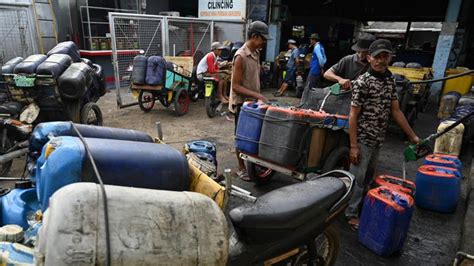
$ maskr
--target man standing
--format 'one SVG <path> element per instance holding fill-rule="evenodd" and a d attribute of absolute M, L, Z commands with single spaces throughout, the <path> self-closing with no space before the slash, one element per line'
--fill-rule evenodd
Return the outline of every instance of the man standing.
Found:
<path fill-rule="evenodd" d="M 321 79 L 321 75 L 325 72 L 322 71 L 327 60 L 324 48 L 319 41 L 319 36 L 317 33 L 313 33 L 310 37 L 311 46 L 314 46 L 312 53 L 312 56 L 310 66 L 310 70 L 308 78 L 308 88 L 316 88 L 319 84 Z"/>
<path fill-rule="evenodd" d="M 260 92 L 260 71 L 259 50 L 263 48 L 267 40 L 270 39 L 267 25 L 260 21 L 254 21 L 249 26 L 247 40 L 243 46 L 235 52 L 233 62 L 229 110 L 235 114 L 235 129 L 237 126 L 240 110 L 245 100 L 257 100 L 265 102 L 268 100 Z M 236 174 L 243 180 L 250 181 L 243 161 L 239 156 L 239 152 L 236 148 L 236 153 L 239 165 L 239 170 Z"/>
<path fill-rule="evenodd" d="M 374 35 L 365 33 L 358 37 L 358 41 L 351 47 L 357 53 L 350 55 L 344 57 L 337 63 L 324 73 L 324 78 L 332 81 L 337 82 L 346 90 L 351 88 L 351 80 L 354 80 L 358 77 L 363 74 L 368 70 L 369 66 L 367 59 L 367 52 L 372 42 L 376 39 Z"/>
<path fill-rule="evenodd" d="M 358 217 L 359 213 L 359 205 L 362 199 L 365 190 L 373 181 L 380 148 L 383 144 L 390 117 L 399 125 L 412 143 L 418 143 L 419 139 L 410 126 L 400 108 L 397 96 L 395 79 L 392 74 L 388 69 L 388 65 L 392 58 L 393 49 L 390 41 L 383 39 L 379 39 L 371 44 L 369 48 L 368 60 L 370 67 L 367 72 L 360 76 L 353 84 L 353 90 L 349 122 L 350 150 L 350 158 L 351 162 L 350 171 L 355 177 L 355 185 L 353 195 L 345 212 L 349 224 L 354 230 L 358 228 L 359 221 Z"/>
<path fill-rule="evenodd" d="M 199 63 L 196 70 L 196 75 L 198 80 L 202 82 L 204 76 L 212 76 L 218 79 L 218 100 L 224 103 L 228 103 L 228 100 L 224 92 L 225 84 L 226 80 L 219 75 L 219 67 L 217 63 L 217 57 L 221 55 L 222 51 L 226 47 L 217 42 L 213 42 L 211 45 L 211 51 L 202 58 Z"/>
<path fill-rule="evenodd" d="M 273 93 L 274 96 L 278 97 L 283 96 L 289 85 L 293 85 L 295 84 L 296 74 L 296 67 L 298 63 L 299 65 L 299 51 L 296 45 L 296 41 L 292 39 L 288 39 L 288 46 L 291 51 L 291 54 L 286 67 L 286 75 L 284 80 L 278 92 Z"/>

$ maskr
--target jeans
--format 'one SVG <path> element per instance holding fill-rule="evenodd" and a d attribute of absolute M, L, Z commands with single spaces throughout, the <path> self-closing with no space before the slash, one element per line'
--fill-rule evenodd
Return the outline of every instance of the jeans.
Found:
<path fill-rule="evenodd" d="M 321 77 L 320 75 L 314 75 L 310 73 L 308 76 L 308 87 L 309 89 L 314 88 L 318 88 L 320 83 Z"/>
<path fill-rule="evenodd" d="M 350 168 L 350 172 L 355 176 L 355 185 L 353 190 L 353 194 L 345 211 L 346 217 L 359 217 L 359 207 L 366 189 L 374 180 L 375 172 L 379 154 L 379 147 L 371 147 L 361 143 L 359 143 L 359 164 L 357 165 L 351 164 Z"/>

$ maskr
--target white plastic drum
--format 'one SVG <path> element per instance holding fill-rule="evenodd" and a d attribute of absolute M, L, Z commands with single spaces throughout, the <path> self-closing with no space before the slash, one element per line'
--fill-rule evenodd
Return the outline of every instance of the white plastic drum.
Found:
<path fill-rule="evenodd" d="M 111 249 L 111 265 L 226 265 L 228 253 L 228 231 L 225 216 L 216 204 L 209 198 L 193 192 L 176 192 L 112 186 L 105 186 L 107 192 Z M 75 183 L 62 188 L 51 197 L 49 209 L 45 213 L 42 229 L 40 229 L 36 258 L 37 265 L 105 265 L 106 251 L 103 203 L 99 185 L 91 183 Z"/>

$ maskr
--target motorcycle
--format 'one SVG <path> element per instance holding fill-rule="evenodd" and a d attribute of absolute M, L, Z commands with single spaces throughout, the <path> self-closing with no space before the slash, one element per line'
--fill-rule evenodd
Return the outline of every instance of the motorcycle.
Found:
<path fill-rule="evenodd" d="M 232 209 L 229 213 L 233 231 L 230 240 L 230 249 L 228 261 L 228 265 L 248 265 L 259 264 L 270 265 L 274 264 L 293 265 L 333 265 L 337 259 L 339 240 L 337 232 L 332 224 L 338 215 L 342 213 L 352 195 L 355 177 L 350 173 L 342 170 L 334 170 L 312 178 L 304 182 L 283 187 L 272 191 L 260 197 L 253 203 L 248 203 Z"/>

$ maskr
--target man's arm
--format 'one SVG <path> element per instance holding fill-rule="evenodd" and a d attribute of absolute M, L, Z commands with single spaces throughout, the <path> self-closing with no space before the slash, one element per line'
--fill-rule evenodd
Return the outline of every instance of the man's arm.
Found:
<path fill-rule="evenodd" d="M 248 89 L 242 86 L 242 82 L 243 64 L 242 60 L 240 56 L 236 56 L 234 63 L 234 65 L 232 71 L 232 90 L 236 93 L 252 98 L 260 100 L 266 102 L 269 100 L 261 94 L 254 91 Z"/>
<path fill-rule="evenodd" d="M 323 76 L 324 76 L 325 79 L 333 81 L 338 83 L 341 85 L 343 89 L 347 89 L 351 88 L 351 83 L 349 79 L 344 79 L 346 78 L 341 77 L 335 73 L 333 69 L 339 69 L 341 68 L 343 63 L 342 60 L 344 59 L 341 59 L 338 63 L 326 71 Z"/>
<path fill-rule="evenodd" d="M 419 139 L 411 127 L 406 119 L 405 115 L 403 113 L 400 109 L 398 100 L 393 100 L 391 104 L 391 114 L 394 121 L 400 126 L 403 131 L 408 137 L 410 141 L 410 142 L 415 143 L 415 144 L 419 142 Z"/>
<path fill-rule="evenodd" d="M 359 153 L 360 155 L 359 147 L 357 139 L 357 123 L 359 116 L 361 108 L 359 107 L 351 106 L 350 114 L 349 119 L 349 126 L 350 148 L 350 159 L 351 163 L 357 165 L 359 161 Z"/>

